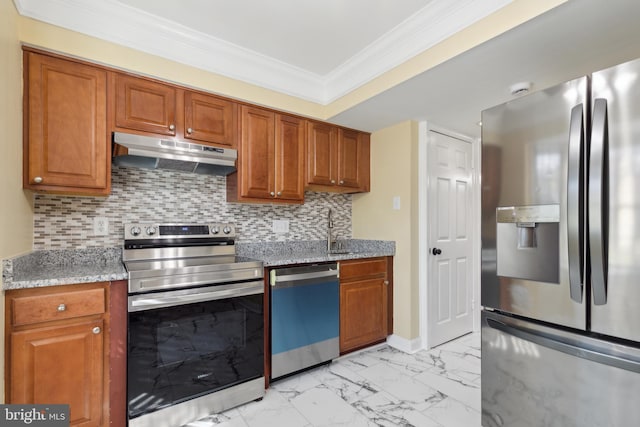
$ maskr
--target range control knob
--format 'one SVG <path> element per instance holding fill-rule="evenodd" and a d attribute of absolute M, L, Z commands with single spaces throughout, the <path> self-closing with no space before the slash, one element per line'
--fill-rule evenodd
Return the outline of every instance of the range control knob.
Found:
<path fill-rule="evenodd" d="M 217 226 L 212 226 L 210 230 L 211 234 L 218 234 L 220 232 L 220 228 Z"/>
<path fill-rule="evenodd" d="M 136 236 L 138 236 L 141 232 L 141 228 L 137 226 L 133 226 L 130 230 L 131 235 Z"/>
<path fill-rule="evenodd" d="M 146 231 L 147 235 L 154 235 L 156 232 L 156 227 L 154 226 L 150 226 L 146 228 Z"/>
<path fill-rule="evenodd" d="M 232 233 L 231 232 L 231 228 L 229 226 L 225 226 L 223 229 L 223 233 L 226 234 Z"/>

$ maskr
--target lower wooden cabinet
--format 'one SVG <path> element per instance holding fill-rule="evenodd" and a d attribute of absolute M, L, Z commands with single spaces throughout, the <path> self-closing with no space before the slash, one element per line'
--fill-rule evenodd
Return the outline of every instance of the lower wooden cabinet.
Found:
<path fill-rule="evenodd" d="M 5 392 L 6 403 L 17 404 L 70 404 L 70 425 L 84 427 L 109 425 L 109 392 L 108 381 L 109 375 L 108 342 L 108 311 L 109 285 L 105 283 L 87 284 L 6 291 L 6 371 Z"/>
<path fill-rule="evenodd" d="M 392 256 L 366 259 L 352 260 L 340 262 L 340 353 L 342 354 L 383 341 L 392 332 Z"/>

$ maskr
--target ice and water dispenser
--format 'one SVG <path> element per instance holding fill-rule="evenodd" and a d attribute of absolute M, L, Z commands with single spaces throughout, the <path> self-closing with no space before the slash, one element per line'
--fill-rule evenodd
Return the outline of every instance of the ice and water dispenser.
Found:
<path fill-rule="evenodd" d="M 548 205 L 499 207 L 496 212 L 497 228 L 497 239 L 496 243 L 497 259 L 497 275 L 501 276 L 542 282 L 559 283 L 559 226 L 560 212 L 559 205 Z"/>

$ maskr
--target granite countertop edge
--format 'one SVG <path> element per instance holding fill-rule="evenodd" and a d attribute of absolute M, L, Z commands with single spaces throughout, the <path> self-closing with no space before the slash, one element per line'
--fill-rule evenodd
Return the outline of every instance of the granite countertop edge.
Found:
<path fill-rule="evenodd" d="M 128 274 L 122 261 L 122 248 L 85 248 L 83 249 L 37 250 L 24 255 L 2 260 L 2 290 L 21 289 L 74 284 L 128 280 Z M 342 241 L 342 253 L 326 253 L 326 241 L 262 242 L 240 243 L 236 245 L 237 255 L 262 261 L 265 267 L 272 267 L 297 264 L 304 264 L 379 257 L 395 255 L 395 242 L 351 239 Z"/>
<path fill-rule="evenodd" d="M 74 249 L 36 250 L 26 254 L 3 260 L 2 265 L 3 290 L 21 289 L 74 284 L 128 280 L 128 274 L 122 262 L 122 248 L 102 248 L 92 247 L 94 248 Z"/>

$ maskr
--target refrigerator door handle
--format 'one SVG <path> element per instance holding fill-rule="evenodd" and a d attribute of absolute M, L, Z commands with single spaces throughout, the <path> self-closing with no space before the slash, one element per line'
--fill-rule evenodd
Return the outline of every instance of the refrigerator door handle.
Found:
<path fill-rule="evenodd" d="M 569 132 L 568 155 L 567 198 L 567 227 L 568 249 L 568 259 L 570 290 L 570 298 L 581 304 L 583 295 L 583 264 L 582 260 L 583 248 L 582 222 L 583 212 L 582 208 L 584 195 L 582 175 L 584 156 L 584 136 L 583 103 L 572 107 Z"/>
<path fill-rule="evenodd" d="M 558 351 L 576 357 L 615 367 L 629 371 L 640 373 L 640 361 L 631 355 L 622 353 L 615 354 L 615 350 L 612 351 L 611 346 L 597 346 L 591 347 L 572 340 L 545 334 L 544 332 L 532 330 L 490 318 L 486 318 L 486 322 L 487 326 L 500 331 L 508 335 L 519 338 L 525 341 Z M 526 352 L 528 347 L 519 346 Z"/>
<path fill-rule="evenodd" d="M 607 273 L 608 217 L 608 150 L 607 103 L 606 99 L 599 98 L 594 101 L 590 152 L 588 204 L 589 247 L 591 263 L 591 277 L 594 305 L 604 305 L 607 301 Z"/>

